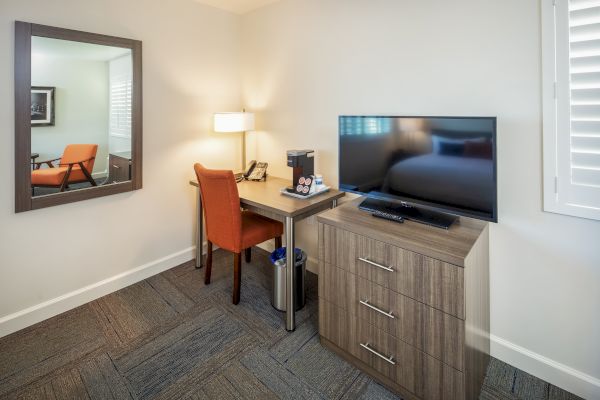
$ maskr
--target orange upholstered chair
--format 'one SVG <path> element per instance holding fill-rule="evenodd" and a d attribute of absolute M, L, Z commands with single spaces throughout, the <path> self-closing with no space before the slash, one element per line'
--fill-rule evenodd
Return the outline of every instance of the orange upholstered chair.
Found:
<path fill-rule="evenodd" d="M 235 179 L 232 171 L 224 170 L 210 170 L 197 163 L 194 167 L 198 180 L 202 197 L 202 202 L 205 212 L 207 240 L 207 258 L 205 274 L 205 285 L 210 283 L 212 264 L 212 248 L 213 244 L 234 253 L 234 273 L 233 304 L 238 304 L 240 299 L 241 267 L 241 251 L 245 251 L 246 259 L 249 263 L 251 256 L 251 247 L 270 239 L 275 239 L 277 247 L 281 247 L 281 237 L 284 228 L 282 223 L 249 211 L 241 211 L 239 196 Z"/>
<path fill-rule="evenodd" d="M 93 168 L 98 146 L 97 144 L 71 144 L 66 146 L 61 158 L 33 163 L 34 167 L 31 177 L 31 183 L 32 187 L 59 187 L 61 192 L 68 188 L 68 184 L 75 183 L 88 182 L 93 186 L 97 186 L 91 175 Z M 48 168 L 40 168 L 45 164 Z M 52 164 L 58 161 L 57 165 Z"/>

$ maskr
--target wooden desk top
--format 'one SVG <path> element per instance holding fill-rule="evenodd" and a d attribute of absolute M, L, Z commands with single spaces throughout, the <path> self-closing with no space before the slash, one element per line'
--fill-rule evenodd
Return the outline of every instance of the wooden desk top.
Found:
<path fill-rule="evenodd" d="M 257 207 L 285 217 L 295 217 L 309 212 L 315 209 L 322 208 L 333 201 L 344 196 L 345 193 L 332 189 L 327 192 L 308 199 L 299 199 L 287 196 L 280 193 L 281 189 L 290 185 L 291 181 L 276 177 L 268 176 L 266 181 L 254 182 L 256 181 L 243 181 L 238 183 L 238 188 L 241 204 Z M 197 187 L 199 183 L 195 180 L 190 180 L 190 184 Z"/>
<path fill-rule="evenodd" d="M 465 258 L 470 252 L 476 241 L 487 226 L 488 222 L 465 217 L 461 217 L 447 230 L 407 220 L 402 224 L 373 217 L 369 212 L 358 209 L 358 205 L 365 197 L 361 197 L 319 215 L 316 219 L 322 223 L 335 226 L 359 235 L 365 236 L 408 250 L 415 252 L 459 266 L 464 266 Z"/>

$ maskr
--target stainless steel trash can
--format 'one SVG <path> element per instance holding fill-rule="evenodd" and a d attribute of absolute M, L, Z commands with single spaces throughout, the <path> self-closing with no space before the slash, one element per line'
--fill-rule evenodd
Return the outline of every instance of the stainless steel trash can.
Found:
<path fill-rule="evenodd" d="M 273 273 L 272 296 L 271 303 L 274 308 L 280 311 L 286 311 L 286 248 L 284 247 L 274 251 L 271 255 L 272 269 Z M 297 311 L 304 307 L 306 301 L 305 290 L 306 253 L 300 249 L 296 248 L 295 253 L 296 259 L 294 271 L 295 277 L 295 286 L 294 291 L 296 310 Z"/>

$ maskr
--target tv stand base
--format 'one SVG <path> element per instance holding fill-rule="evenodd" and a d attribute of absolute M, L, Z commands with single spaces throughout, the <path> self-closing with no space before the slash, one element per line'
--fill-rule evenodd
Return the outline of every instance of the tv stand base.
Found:
<path fill-rule="evenodd" d="M 425 208 L 417 207 L 400 203 L 367 197 L 364 201 L 359 204 L 359 209 L 374 213 L 391 214 L 409 220 L 445 229 L 448 229 L 456 221 L 458 217 L 445 213 L 429 210 Z"/>

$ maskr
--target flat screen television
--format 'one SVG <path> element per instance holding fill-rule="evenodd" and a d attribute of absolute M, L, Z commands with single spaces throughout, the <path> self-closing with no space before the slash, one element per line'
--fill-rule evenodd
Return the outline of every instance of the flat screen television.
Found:
<path fill-rule="evenodd" d="M 496 117 L 436 117 L 382 116 L 339 116 L 339 186 L 341 190 L 367 195 L 368 199 L 360 207 L 367 210 L 393 212 L 407 218 L 448 228 L 454 218 L 444 218 L 448 214 L 459 215 L 497 222 L 496 155 Z"/>

